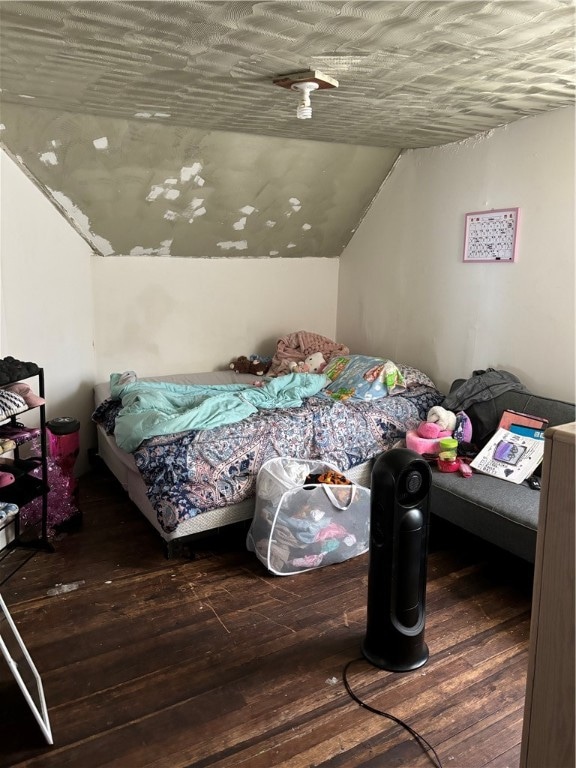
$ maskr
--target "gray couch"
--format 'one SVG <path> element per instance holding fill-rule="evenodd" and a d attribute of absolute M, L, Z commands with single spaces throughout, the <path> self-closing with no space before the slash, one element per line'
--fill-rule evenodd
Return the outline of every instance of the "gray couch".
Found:
<path fill-rule="evenodd" d="M 433 483 L 430 497 L 431 525 L 434 526 L 434 515 L 444 519 L 532 563 L 535 558 L 540 491 L 531 489 L 526 481 L 520 485 L 477 473 L 470 478 L 464 478 L 458 473 L 443 473 L 433 466 Z M 550 426 L 573 422 L 575 418 L 575 405 L 565 402 L 516 391 L 507 391 L 494 398 L 489 405 L 492 411 L 492 426 L 486 416 L 485 408 L 481 418 L 477 420 L 474 405 L 464 410 L 473 422 L 473 442 L 481 446 L 488 440 L 491 426 L 496 429 L 501 413 L 507 409 L 548 418 Z M 465 380 L 457 380 L 452 384 L 451 392 L 461 385 Z"/>

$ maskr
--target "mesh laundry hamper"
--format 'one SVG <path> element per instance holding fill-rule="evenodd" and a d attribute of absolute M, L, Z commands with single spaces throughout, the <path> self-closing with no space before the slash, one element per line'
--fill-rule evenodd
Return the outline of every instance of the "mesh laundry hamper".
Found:
<path fill-rule="evenodd" d="M 326 462 L 287 458 L 273 458 L 263 464 L 257 478 L 255 514 L 247 536 L 247 548 L 254 552 L 271 573 L 278 575 L 292 575 L 330 564 L 344 561 L 367 551 L 369 546 L 370 490 L 358 485 L 332 485 L 321 483 L 304 484 L 308 474 L 321 474 L 330 470 L 339 472 L 338 468 Z"/>

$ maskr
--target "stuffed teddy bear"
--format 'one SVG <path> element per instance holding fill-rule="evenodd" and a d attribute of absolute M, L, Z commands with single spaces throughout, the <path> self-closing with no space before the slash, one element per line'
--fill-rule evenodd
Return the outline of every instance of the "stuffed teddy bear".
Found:
<path fill-rule="evenodd" d="M 245 356 L 240 356 L 231 361 L 229 367 L 236 373 L 246 373 L 261 376 L 265 375 L 270 367 L 270 363 L 263 359 L 253 356 L 249 358 Z"/>
<path fill-rule="evenodd" d="M 309 356 L 303 361 L 297 363 L 292 360 L 290 364 L 290 371 L 293 373 L 321 373 L 326 365 L 325 359 L 321 352 L 316 352 Z"/>
<path fill-rule="evenodd" d="M 261 376 L 265 375 L 270 367 L 270 363 L 257 359 L 251 359 L 249 362 L 250 364 L 248 372 L 257 376 Z"/>
<path fill-rule="evenodd" d="M 235 373 L 250 373 L 251 362 L 248 357 L 242 355 L 232 360 L 229 366 Z"/>

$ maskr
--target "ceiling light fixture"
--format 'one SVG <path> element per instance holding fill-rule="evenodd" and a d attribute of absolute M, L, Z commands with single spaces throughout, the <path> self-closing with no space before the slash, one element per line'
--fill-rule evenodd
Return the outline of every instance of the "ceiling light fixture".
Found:
<path fill-rule="evenodd" d="M 331 88 L 337 88 L 339 84 L 338 81 L 316 70 L 309 71 L 280 76 L 273 80 L 273 84 L 301 92 L 301 98 L 297 110 L 297 118 L 302 119 L 308 119 L 312 117 L 312 110 L 310 98 L 310 93 L 316 90 Z"/>

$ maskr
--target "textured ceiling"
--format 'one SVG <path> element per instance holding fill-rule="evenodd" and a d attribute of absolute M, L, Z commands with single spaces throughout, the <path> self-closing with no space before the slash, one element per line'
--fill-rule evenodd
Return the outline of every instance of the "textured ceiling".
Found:
<path fill-rule="evenodd" d="M 71 113 L 224 131 L 382 147 L 425 147 L 458 140 L 528 116 L 574 103 L 574 3 L 569 0 L 471 0 L 404 2 L 387 1 L 325 2 L 219 2 L 119 2 L 16 2 L 0 2 L 1 102 Z M 296 120 L 297 94 L 271 84 L 277 75 L 316 68 L 340 81 L 339 88 L 312 94 L 313 119 Z"/>

